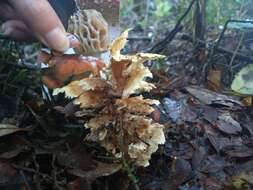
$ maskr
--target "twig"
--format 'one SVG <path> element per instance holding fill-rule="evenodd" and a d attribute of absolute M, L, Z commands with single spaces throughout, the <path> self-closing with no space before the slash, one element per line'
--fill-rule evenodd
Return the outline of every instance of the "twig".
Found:
<path fill-rule="evenodd" d="M 195 22 L 195 26 L 194 37 L 195 41 L 197 39 L 204 40 L 205 34 L 205 28 L 206 22 L 205 24 L 206 8 L 206 4 L 205 0 L 197 0 L 195 8 L 195 19 L 194 17 Z M 202 47 L 202 46 L 198 47 L 196 48 L 198 49 Z M 197 44 L 197 46 L 200 45 L 202 44 Z"/>
<path fill-rule="evenodd" d="M 145 52 L 147 52 L 158 53 L 162 51 L 164 47 L 168 44 L 173 40 L 177 33 L 181 31 L 183 27 L 181 24 L 181 23 L 186 16 L 188 15 L 194 4 L 196 0 L 192 0 L 189 6 L 183 15 L 180 17 L 172 31 L 168 31 L 164 39 L 159 42 Z"/>
<path fill-rule="evenodd" d="M 249 23 L 253 24 L 253 21 L 239 20 L 227 20 L 221 33 L 215 45 L 214 45 L 211 53 L 210 55 L 211 59 L 213 55 L 219 48 L 220 43 L 223 38 L 228 27 L 229 23 Z"/>
<path fill-rule="evenodd" d="M 53 181 L 53 178 L 47 174 L 42 173 L 37 171 L 32 168 L 24 167 L 19 165 L 13 164 L 12 165 L 13 167 L 20 170 L 36 174 L 42 177 L 43 178 L 48 179 L 52 181 Z"/>
<path fill-rule="evenodd" d="M 235 51 L 234 52 L 230 61 L 229 65 L 231 68 L 234 61 L 235 57 L 239 50 L 242 44 L 244 36 L 244 32 L 241 36 L 240 40 L 237 46 Z"/>
<path fill-rule="evenodd" d="M 225 54 L 228 56 L 232 56 L 234 55 L 235 56 L 234 59 L 237 59 L 248 62 L 253 62 L 253 57 L 247 56 L 243 54 L 238 52 L 237 51 L 235 55 L 233 54 L 235 53 L 231 51 L 222 47 L 219 47 L 215 50 L 220 53 Z M 181 37 L 182 40 L 185 40 L 193 43 L 194 42 L 192 37 L 186 34 L 183 34 Z M 201 40 L 197 40 L 198 43 L 205 44 L 205 42 Z M 208 46 L 207 49 L 211 50 L 210 46 L 209 48 Z"/>
<path fill-rule="evenodd" d="M 12 164 L 13 167 L 20 170 L 28 172 L 39 175 L 40 176 L 44 179 L 46 179 L 54 183 L 54 181 L 55 183 L 54 178 L 47 174 L 43 173 L 40 172 L 35 170 L 36 169 L 20 166 L 21 165 Z M 60 181 L 56 181 L 57 184 L 63 186 L 65 185 L 65 183 Z"/>

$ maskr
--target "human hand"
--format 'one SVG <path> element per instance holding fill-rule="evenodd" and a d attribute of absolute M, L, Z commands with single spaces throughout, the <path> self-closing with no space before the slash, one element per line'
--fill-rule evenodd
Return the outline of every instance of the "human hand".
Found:
<path fill-rule="evenodd" d="M 24 40 L 29 41 L 37 39 L 50 48 L 61 52 L 66 51 L 69 47 L 69 41 L 66 36 L 66 32 L 60 20 L 55 12 L 48 2 L 47 0 L 0 0 L 0 18 L 4 20 L 2 27 L 3 34 L 7 36 L 19 40 Z"/>

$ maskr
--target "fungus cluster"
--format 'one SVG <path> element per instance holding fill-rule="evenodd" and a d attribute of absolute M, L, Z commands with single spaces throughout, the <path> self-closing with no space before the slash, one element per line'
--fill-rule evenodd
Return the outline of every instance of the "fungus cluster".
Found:
<path fill-rule="evenodd" d="M 158 144 L 165 144 L 165 138 L 163 130 L 163 126 L 157 123 L 152 119 L 151 115 L 155 110 L 152 105 L 158 105 L 160 101 L 143 98 L 139 93 L 149 91 L 156 86 L 145 81 L 146 77 L 152 77 L 152 74 L 144 64 L 145 61 L 163 58 L 162 55 L 141 53 L 133 55 L 122 55 L 120 52 L 127 42 L 128 30 L 113 42 L 109 48 L 111 59 L 110 64 L 102 69 L 103 74 L 99 76 L 95 75 L 91 75 L 80 80 L 76 80 L 65 86 L 54 90 L 54 95 L 61 93 L 65 93 L 66 98 L 72 99 L 74 104 L 80 106 L 80 111 L 75 115 L 88 118 L 85 127 L 91 131 L 85 139 L 89 141 L 97 142 L 109 152 L 119 158 L 123 157 L 130 160 L 138 166 L 148 166 L 152 154 L 158 149 Z"/>

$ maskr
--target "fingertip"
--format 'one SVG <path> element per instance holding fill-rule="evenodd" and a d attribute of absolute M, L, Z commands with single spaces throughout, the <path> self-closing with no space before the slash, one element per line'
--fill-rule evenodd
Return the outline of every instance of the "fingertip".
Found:
<path fill-rule="evenodd" d="M 42 41 L 44 41 L 46 45 L 47 45 L 51 48 L 57 51 L 64 52 L 69 49 L 70 44 L 66 34 L 58 27 L 57 27 L 46 33 L 44 37 L 42 37 Z"/>

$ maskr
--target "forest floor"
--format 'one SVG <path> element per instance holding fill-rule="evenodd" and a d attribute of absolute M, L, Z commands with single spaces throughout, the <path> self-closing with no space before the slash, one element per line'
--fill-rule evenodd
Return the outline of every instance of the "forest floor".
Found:
<path fill-rule="evenodd" d="M 221 32 L 208 31 L 207 36 L 208 42 L 205 46 L 200 42 L 196 43 L 190 35 L 180 32 L 169 42 L 160 47 L 158 52 L 156 44 L 165 36 L 156 36 L 154 40 L 148 36 L 143 38 L 142 32 L 136 27 L 130 34 L 128 46 L 124 52 L 152 51 L 167 56 L 163 62 L 147 62 L 154 76 L 151 82 L 157 87 L 149 93 L 145 93 L 144 97 L 151 97 L 158 100 L 162 103 L 157 107 L 159 122 L 165 126 L 166 141 L 152 157 L 150 167 L 120 167 L 114 163 L 104 150 L 96 144 L 84 142 L 83 140 L 87 133 L 82 120 L 65 114 L 73 111 L 59 106 L 66 103 L 61 97 L 57 99 L 53 98 L 43 97 L 43 88 L 40 81 L 40 72 L 33 64 L 35 60 L 34 46 L 22 45 L 17 45 L 7 39 L 1 39 L 0 90 L 0 148 L 0 189 L 7 190 L 60 189 L 81 190 L 106 190 L 113 189 L 124 190 L 131 189 L 154 190 L 192 190 L 253 189 L 253 113 L 251 96 L 236 96 L 230 89 L 230 85 L 236 72 L 249 63 L 253 58 L 249 56 L 253 50 L 248 47 L 248 43 L 242 42 L 239 54 L 234 53 L 240 41 L 236 32 L 222 38 L 219 47 L 214 46 Z"/>

